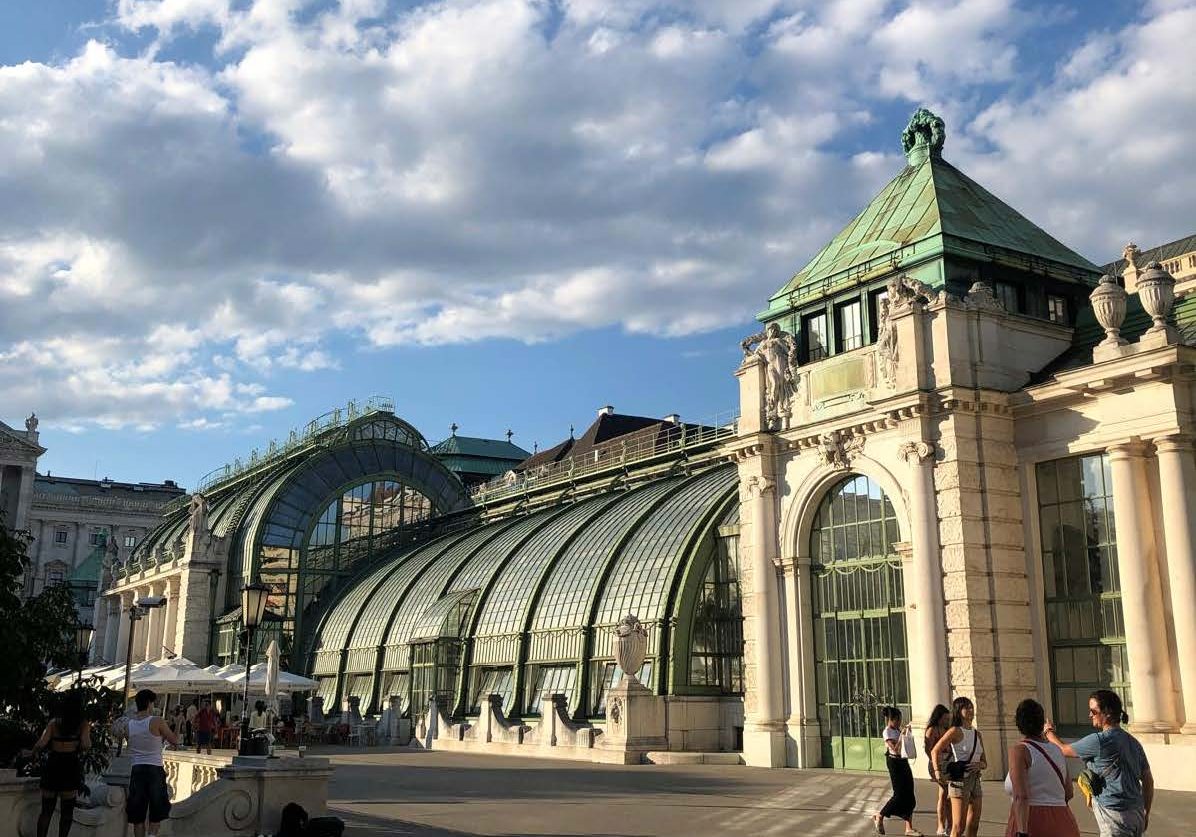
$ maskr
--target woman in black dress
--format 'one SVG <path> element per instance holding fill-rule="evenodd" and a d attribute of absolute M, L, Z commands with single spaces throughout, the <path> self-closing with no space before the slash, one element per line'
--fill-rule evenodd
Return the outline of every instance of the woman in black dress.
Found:
<path fill-rule="evenodd" d="M 40 784 L 42 795 L 41 810 L 37 823 L 37 837 L 47 837 L 56 801 L 60 807 L 59 837 L 67 837 L 71 828 L 76 797 L 83 780 L 81 753 L 91 747 L 90 723 L 84 719 L 81 702 L 77 693 L 71 692 L 63 701 L 58 716 L 52 719 L 33 748 L 34 756 L 43 749 L 48 751 L 47 761 L 42 773 Z"/>

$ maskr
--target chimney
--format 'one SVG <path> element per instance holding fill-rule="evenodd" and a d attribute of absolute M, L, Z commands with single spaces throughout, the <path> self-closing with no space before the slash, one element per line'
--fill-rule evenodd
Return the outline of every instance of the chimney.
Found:
<path fill-rule="evenodd" d="M 614 415 L 614 407 L 608 404 L 602 407 L 597 411 L 597 415 L 600 417 L 604 415 Z"/>
<path fill-rule="evenodd" d="M 673 413 L 665 416 L 663 420 L 668 423 L 676 425 L 680 422 L 680 418 L 679 414 Z"/>

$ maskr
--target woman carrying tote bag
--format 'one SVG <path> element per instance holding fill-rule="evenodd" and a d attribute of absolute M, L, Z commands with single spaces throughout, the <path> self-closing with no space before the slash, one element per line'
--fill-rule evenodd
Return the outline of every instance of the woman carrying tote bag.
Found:
<path fill-rule="evenodd" d="M 886 761 L 893 791 L 892 796 L 885 805 L 872 819 L 877 834 L 885 834 L 884 820 L 889 817 L 905 820 L 905 836 L 910 837 L 922 837 L 921 833 L 913 827 L 912 818 L 916 805 L 913 776 L 906 753 L 912 748 L 912 738 L 903 733 L 901 726 L 901 711 L 894 706 L 887 706 L 881 711 L 886 723 L 883 733 Z"/>

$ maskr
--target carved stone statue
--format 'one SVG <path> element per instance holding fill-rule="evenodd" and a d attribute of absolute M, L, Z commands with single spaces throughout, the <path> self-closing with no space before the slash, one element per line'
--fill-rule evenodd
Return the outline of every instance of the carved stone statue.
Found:
<path fill-rule="evenodd" d="M 926 108 L 919 107 L 913 114 L 902 134 L 902 144 L 903 150 L 907 155 L 921 141 L 927 145 L 931 154 L 936 155 L 940 154 L 945 143 L 946 130 L 944 120 Z"/>
<path fill-rule="evenodd" d="M 931 288 L 924 283 L 905 274 L 900 274 L 890 279 L 887 284 L 888 300 L 893 311 L 902 310 L 916 301 L 921 301 L 927 304 L 934 304 L 942 299 L 942 293 Z"/>
<path fill-rule="evenodd" d="M 766 371 L 765 416 L 770 426 L 774 427 L 779 424 L 781 419 L 789 415 L 793 396 L 797 388 L 798 355 L 796 342 L 791 334 L 782 330 L 776 323 L 770 323 L 764 331 L 745 338 L 741 343 L 745 358 L 758 357 L 764 362 Z"/>
<path fill-rule="evenodd" d="M 207 522 L 208 505 L 205 497 L 201 493 L 196 493 L 191 496 L 190 505 L 190 515 L 189 526 L 193 535 L 201 538 L 209 534 Z"/>
<path fill-rule="evenodd" d="M 1128 242 L 1123 249 L 1123 257 L 1127 263 L 1127 267 L 1132 268 L 1138 268 L 1137 261 L 1141 251 L 1136 243 Z"/>
<path fill-rule="evenodd" d="M 39 424 L 39 420 L 34 411 L 25 421 L 25 425 L 27 432 L 36 432 Z"/>
<path fill-rule="evenodd" d="M 899 359 L 899 350 L 897 336 L 896 324 L 892 322 L 890 304 L 888 298 L 882 298 L 879 303 L 877 345 L 877 354 L 879 370 L 886 385 L 891 388 L 896 385 L 896 370 Z"/>

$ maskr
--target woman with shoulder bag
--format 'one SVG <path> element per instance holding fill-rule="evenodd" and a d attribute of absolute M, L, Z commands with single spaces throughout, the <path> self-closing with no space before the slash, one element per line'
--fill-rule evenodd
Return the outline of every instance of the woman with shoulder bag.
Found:
<path fill-rule="evenodd" d="M 987 766 L 982 736 L 973 726 L 975 711 L 973 702 L 968 697 L 958 697 L 953 701 L 951 727 L 938 741 L 931 753 L 931 763 L 937 767 L 940 756 L 949 750 L 953 759 L 938 773 L 948 778 L 948 794 L 951 804 L 952 837 L 976 837 L 981 818 L 983 789 L 981 783 L 981 773 Z"/>
<path fill-rule="evenodd" d="M 1011 746 L 1008 753 L 1010 768 L 1005 784 L 1006 792 L 1010 794 L 1012 801 L 1005 837 L 1080 837 L 1078 825 L 1067 804 L 1074 792 L 1068 779 L 1065 757 L 1061 749 L 1044 738 L 1045 714 L 1043 706 L 1033 699 L 1025 699 L 1016 709 L 1016 724 L 1024 737 L 1022 741 Z"/>
<path fill-rule="evenodd" d="M 932 756 L 935 746 L 950 727 L 950 709 L 938 703 L 932 712 L 924 732 L 924 752 L 927 756 L 930 779 L 938 785 L 936 805 L 937 828 L 936 833 L 940 837 L 946 837 L 950 834 L 951 810 L 946 778 L 942 771 L 946 762 L 946 753 L 942 754 L 937 762 Z"/>
<path fill-rule="evenodd" d="M 872 817 L 877 834 L 885 834 L 884 820 L 889 817 L 905 820 L 905 837 L 922 837 L 921 833 L 914 828 L 912 819 L 916 804 L 913 775 L 902 745 L 903 730 L 901 726 L 901 711 L 894 706 L 887 706 L 881 711 L 886 724 L 883 733 L 886 761 L 893 791 L 892 796 L 880 811 Z M 911 747 L 912 752 L 916 755 L 916 748 Z"/>

